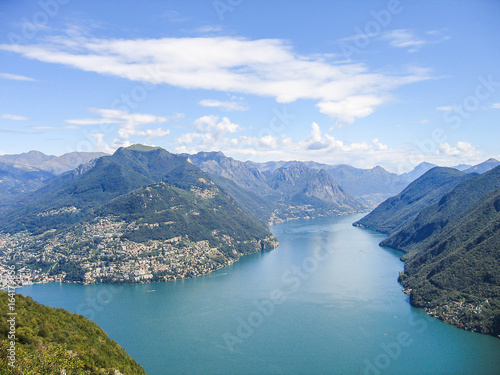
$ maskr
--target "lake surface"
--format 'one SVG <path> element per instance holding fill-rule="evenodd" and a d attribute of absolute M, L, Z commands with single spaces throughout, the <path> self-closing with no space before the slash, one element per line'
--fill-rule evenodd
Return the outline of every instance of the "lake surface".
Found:
<path fill-rule="evenodd" d="M 272 230 L 281 243 L 277 249 L 246 256 L 231 266 L 206 276 L 176 282 L 119 286 L 106 285 L 46 284 L 23 287 L 19 292 L 49 306 L 62 308 L 85 315 L 97 323 L 152 375 L 179 374 L 500 374 L 500 339 L 461 330 L 429 317 L 421 310 L 412 308 L 397 281 L 398 273 L 404 268 L 398 252 L 377 246 L 385 235 L 352 226 L 363 214 L 342 217 L 295 221 L 274 226 Z"/>

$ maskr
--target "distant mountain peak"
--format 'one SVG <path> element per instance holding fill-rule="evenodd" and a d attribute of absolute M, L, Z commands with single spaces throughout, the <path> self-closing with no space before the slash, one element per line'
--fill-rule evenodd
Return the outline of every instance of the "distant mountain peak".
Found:
<path fill-rule="evenodd" d="M 152 151 L 159 150 L 163 149 L 161 147 L 157 147 L 139 144 L 133 144 L 133 145 L 126 147 L 119 148 L 117 151 L 121 149 L 124 149 L 132 151 L 136 151 L 147 152 Z"/>

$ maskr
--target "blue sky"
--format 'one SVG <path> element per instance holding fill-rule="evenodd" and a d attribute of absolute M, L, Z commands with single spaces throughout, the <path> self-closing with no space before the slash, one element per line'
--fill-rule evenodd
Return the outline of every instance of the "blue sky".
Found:
<path fill-rule="evenodd" d="M 31 1 L 4 0 L 0 1 L 0 153 L 19 153 L 36 149 L 55 156 L 72 151 L 110 151 L 136 142 L 159 146 L 175 152 L 219 151 L 241 160 L 314 160 L 331 164 L 345 163 L 369 169 L 377 164 L 400 174 L 425 160 L 441 165 L 474 164 L 491 157 L 500 158 L 499 138 L 500 100 L 500 1 L 430 1 L 392 0 L 388 1 L 194 0 L 189 1 L 73 0 L 49 0 Z"/>

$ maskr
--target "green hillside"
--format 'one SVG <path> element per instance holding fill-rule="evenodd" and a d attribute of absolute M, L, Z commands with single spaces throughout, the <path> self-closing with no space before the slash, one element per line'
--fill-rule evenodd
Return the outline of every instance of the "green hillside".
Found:
<path fill-rule="evenodd" d="M 385 240 L 380 245 L 387 246 L 407 252 L 417 251 L 429 245 L 433 240 L 435 235 L 441 231 L 452 219 L 460 215 L 470 207 L 479 204 L 486 195 L 500 187 L 500 166 L 484 174 L 475 176 L 464 181 L 458 185 L 453 190 L 441 197 L 440 201 L 427 208 L 422 210 L 414 220 L 410 221 L 399 230 L 393 233 Z"/>
<path fill-rule="evenodd" d="M 124 375 L 136 375 L 145 374 L 144 370 L 114 341 L 108 338 L 105 332 L 88 319 L 79 315 L 70 313 L 62 309 L 56 309 L 44 306 L 34 302 L 31 298 L 20 295 L 15 295 L 16 327 L 15 334 L 17 339 L 15 344 L 16 350 L 15 366 L 12 370 L 9 362 L 7 349 L 10 345 L 9 333 L 10 327 L 7 322 L 8 302 L 8 293 L 0 290 L 0 373 L 17 375 L 38 374 L 97 375 L 114 375 L 119 374 L 115 370 Z"/>
<path fill-rule="evenodd" d="M 426 308 L 432 314 L 445 321 L 466 329 L 496 336 L 500 335 L 500 188 L 484 197 L 481 201 L 450 221 L 440 232 L 433 237 L 433 241 L 412 254 L 404 257 L 406 261 L 404 272 L 399 279 L 410 292 L 412 306 Z"/>
<path fill-rule="evenodd" d="M 140 243 L 152 240 L 163 241 L 179 236 L 187 237 L 192 241 L 198 241 L 209 240 L 211 246 L 219 248 L 224 254 L 237 259 L 234 249 L 239 255 L 256 251 L 255 245 L 259 240 L 272 236 L 268 229 L 260 223 L 254 220 L 238 206 L 212 182 L 201 179 L 196 186 L 187 191 L 164 183 L 160 183 L 137 189 L 130 193 L 116 198 L 102 206 L 96 213 L 100 216 L 114 215 L 128 223 L 134 222 L 136 226 L 124 232 L 123 238 Z M 227 238 L 236 239 L 233 244 L 228 243 Z"/>
<path fill-rule="evenodd" d="M 444 194 L 450 191 L 463 181 L 473 176 L 452 168 L 437 167 L 430 170 L 413 182 L 398 195 L 383 202 L 369 214 L 354 224 L 356 226 L 364 227 L 385 233 L 390 234 L 402 229 L 408 222 L 416 218 L 419 213 L 424 209 L 439 201 Z"/>
<path fill-rule="evenodd" d="M 242 255 L 278 246 L 268 227 L 223 189 L 207 174 L 181 156 L 172 154 L 163 149 L 136 145 L 119 149 L 112 155 L 99 158 L 95 162 L 57 178 L 48 185 L 32 194 L 23 205 L 16 207 L 0 219 L 0 262 L 14 265 L 25 270 L 25 277 L 33 281 L 68 281 L 84 283 L 108 282 L 123 283 L 160 281 L 199 276 L 231 264 Z"/>

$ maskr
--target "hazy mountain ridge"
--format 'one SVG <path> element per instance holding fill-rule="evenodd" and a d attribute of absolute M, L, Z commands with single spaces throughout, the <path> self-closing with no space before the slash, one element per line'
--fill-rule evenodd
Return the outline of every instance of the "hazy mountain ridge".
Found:
<path fill-rule="evenodd" d="M 230 158 L 219 152 L 206 153 L 202 152 L 195 155 L 187 155 L 190 161 L 211 175 L 222 184 L 226 184 L 226 188 L 241 205 L 245 205 L 244 199 L 250 199 L 259 209 L 258 213 L 250 207 L 255 215 L 267 222 L 275 223 L 298 218 L 305 218 L 357 212 L 366 210 L 365 206 L 351 196 L 331 178 L 329 174 L 324 171 L 310 168 L 300 163 L 276 163 L 282 165 L 272 170 L 265 170 L 260 166 L 255 166 L 251 163 L 244 163 Z M 242 195 L 246 198 L 241 200 L 242 193 L 220 179 L 222 178 L 231 182 L 248 191 Z"/>
<path fill-rule="evenodd" d="M 0 211 L 5 209 L 5 207 L 18 201 L 24 199 L 25 195 L 43 187 L 60 174 L 71 171 L 78 167 L 106 154 L 102 153 L 91 153 L 73 152 L 57 157 L 53 155 L 46 155 L 38 151 L 31 151 L 26 153 L 11 155 L 0 155 Z"/>
<path fill-rule="evenodd" d="M 475 176 L 460 183 L 453 190 L 442 196 L 438 202 L 422 210 L 416 218 L 410 222 L 400 230 L 392 234 L 380 244 L 408 252 L 417 249 L 425 243 L 432 240 L 433 236 L 446 226 L 450 220 L 461 214 L 471 206 L 478 203 L 485 196 L 492 191 L 500 188 L 500 169 L 498 167 L 484 174 Z"/>
<path fill-rule="evenodd" d="M 408 185 L 401 193 L 394 197 L 388 199 L 382 203 L 369 214 L 358 221 L 354 225 L 376 230 L 388 234 L 396 232 L 416 217 L 422 210 L 439 201 L 444 194 L 450 191 L 463 181 L 471 177 L 471 175 L 452 168 L 440 167 L 435 167 L 424 174 Z"/>
<path fill-rule="evenodd" d="M 62 156 L 47 155 L 39 151 L 32 150 L 26 153 L 16 154 L 0 155 L 0 162 L 8 163 L 17 167 L 32 167 L 49 172 L 56 175 L 72 170 L 79 166 L 99 157 L 107 155 L 106 153 L 100 152 L 72 152 L 61 155 Z"/>

